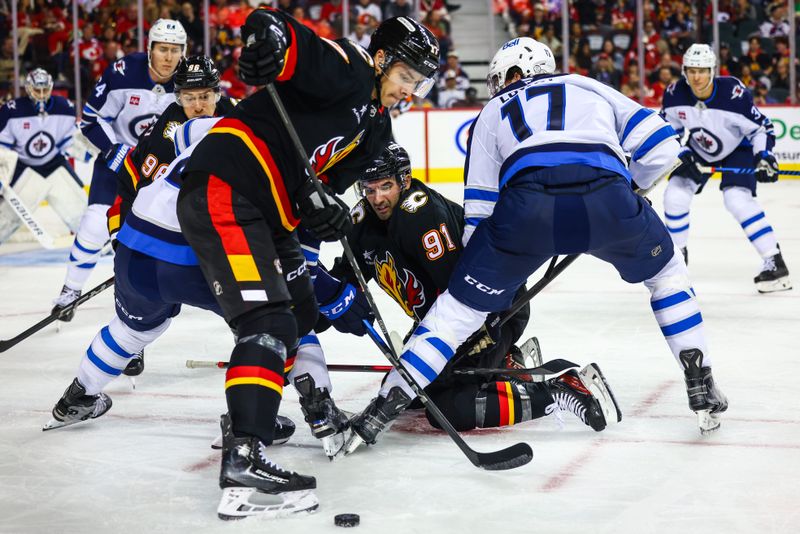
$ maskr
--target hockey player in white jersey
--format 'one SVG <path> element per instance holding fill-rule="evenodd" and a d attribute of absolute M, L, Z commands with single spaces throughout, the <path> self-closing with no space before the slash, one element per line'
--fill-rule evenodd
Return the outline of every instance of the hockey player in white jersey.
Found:
<path fill-rule="evenodd" d="M 654 113 L 595 80 L 572 74 L 555 75 L 555 61 L 549 47 L 527 37 L 506 42 L 491 62 L 488 81 L 491 98 L 472 126 L 465 168 L 465 248 L 450 279 L 448 289 L 439 297 L 402 350 L 401 362 L 421 387 L 431 384 L 466 338 L 481 326 L 489 313 L 509 308 L 516 290 L 540 266 L 553 255 L 587 253 L 612 264 L 627 283 L 644 283 L 651 293 L 650 306 L 673 354 L 684 372 L 690 408 L 697 413 L 702 433 L 719 428 L 718 414 L 727 409 L 727 401 L 713 380 L 703 322 L 685 264 L 676 252 L 667 230 L 647 201 L 633 191 L 632 182 L 645 190 L 679 166 L 680 147 L 673 128 Z M 394 369 L 366 409 L 351 420 L 354 433 L 345 448 L 349 454 L 365 443 L 372 443 L 410 402 L 415 393 Z M 632 157 L 626 166 L 626 153 Z"/>
<path fill-rule="evenodd" d="M 68 99 L 58 96 L 52 96 L 53 78 L 44 69 L 38 68 L 30 72 L 25 79 L 26 96 L 11 100 L 0 108 L 0 145 L 14 152 L 16 156 L 16 164 L 10 177 L 2 177 L 20 198 L 24 205 L 33 210 L 45 199 L 71 231 L 77 231 L 80 219 L 87 205 L 87 200 L 82 183 L 65 157 L 64 152 L 72 141 L 76 128 L 76 114 L 74 106 Z M 22 221 L 3 198 L 0 192 L 0 245 L 19 228 Z"/>
<path fill-rule="evenodd" d="M 94 87 L 83 110 L 83 118 L 80 126 L 82 134 L 100 151 L 95 161 L 88 202 L 88 208 L 83 216 L 70 253 L 66 276 L 61 293 L 55 301 L 54 311 L 60 309 L 79 297 L 103 247 L 109 238 L 106 222 L 106 213 L 116 197 L 116 173 L 129 149 L 136 144 L 140 135 L 155 122 L 166 107 L 175 102 L 173 76 L 180 59 L 185 53 L 187 35 L 181 24 L 174 20 L 158 19 L 149 30 L 148 52 L 130 54 L 108 67 Z M 61 315 L 59 320 L 68 321 L 74 316 L 70 313 Z"/>
<path fill-rule="evenodd" d="M 725 207 L 741 226 L 745 234 L 763 260 L 761 271 L 754 279 L 758 291 L 764 293 L 791 289 L 788 269 L 783 259 L 775 233 L 756 197 L 757 182 L 774 182 L 778 180 L 779 168 L 772 150 L 775 143 L 775 135 L 771 122 L 755 105 L 750 91 L 735 77 L 713 77 L 717 58 L 708 44 L 694 44 L 685 53 L 683 61 L 683 77 L 669 86 L 664 95 L 661 114 L 680 133 L 688 134 L 686 145 L 694 162 L 704 165 L 745 169 L 755 169 L 755 173 L 723 173 L 721 185 Z M 675 243 L 682 251 L 688 264 L 688 239 L 691 201 L 694 195 L 701 192 L 711 175 L 702 173 L 693 165 L 685 167 L 688 172 L 673 175 L 665 192 L 664 203 L 666 223 Z"/>

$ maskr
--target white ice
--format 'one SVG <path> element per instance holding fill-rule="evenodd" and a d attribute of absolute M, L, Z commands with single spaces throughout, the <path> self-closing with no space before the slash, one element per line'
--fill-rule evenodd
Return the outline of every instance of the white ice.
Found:
<path fill-rule="evenodd" d="M 484 472 L 472 466 L 446 435 L 432 431 L 418 415 L 406 416 L 375 446 L 331 464 L 304 425 L 295 392 L 287 387 L 281 412 L 296 421 L 299 430 L 288 444 L 272 449 L 280 464 L 317 477 L 321 506 L 317 514 L 269 522 L 251 518 L 231 525 L 216 519 L 218 455 L 208 447 L 218 432 L 218 417 L 225 409 L 222 370 L 185 368 L 185 359 L 227 360 L 232 338 L 221 318 L 188 307 L 146 354 L 146 369 L 134 390 L 124 376 L 106 388 L 115 404 L 108 414 L 97 420 L 45 433 L 40 430 L 53 406 L 75 374 L 79 359 L 98 329 L 113 316 L 112 290 L 90 300 L 58 334 L 52 325 L 0 356 L 0 532 L 338 532 L 333 515 L 350 512 L 361 514 L 360 533 L 584 532 L 795 533 L 800 522 L 800 383 L 800 351 L 796 348 L 800 317 L 800 290 L 759 296 L 752 282 L 761 262 L 734 220 L 726 213 L 715 181 L 695 201 L 690 242 L 690 268 L 709 337 L 715 377 L 731 402 L 719 432 L 702 438 L 688 406 L 681 372 L 656 326 L 644 287 L 624 284 L 612 268 L 590 257 L 581 258 L 533 301 L 533 318 L 525 334 L 539 337 L 545 358 L 562 357 L 583 363 L 598 362 L 614 389 L 624 414 L 622 423 L 597 434 L 566 413 L 563 430 L 552 417 L 501 430 L 472 432 L 464 437 L 476 450 L 490 451 L 524 440 L 534 448 L 534 459 L 529 465 L 507 472 Z M 0 247 L 0 337 L 8 339 L 46 316 L 63 280 L 66 251 L 5 254 Z M 758 193 L 797 283 L 800 266 L 800 181 L 761 185 Z M 386 363 L 368 340 L 328 332 L 321 337 L 331 363 Z M 359 411 L 377 391 L 381 375 L 342 373 L 334 375 L 335 399 L 346 410 Z M 391 329 L 404 333 L 410 323 L 382 293 L 376 297 Z M 111 274 L 111 261 L 102 261 L 86 287 L 93 287 Z M 458 201 L 461 187 L 450 183 L 439 187 Z M 651 195 L 660 211 L 663 186 Z M 331 244 L 323 257 L 332 258 L 337 248 Z"/>

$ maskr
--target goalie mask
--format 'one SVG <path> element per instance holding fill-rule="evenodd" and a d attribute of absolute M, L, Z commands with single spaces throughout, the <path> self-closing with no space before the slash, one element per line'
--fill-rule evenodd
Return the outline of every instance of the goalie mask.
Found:
<path fill-rule="evenodd" d="M 369 53 L 374 57 L 378 50 L 384 50 L 385 60 L 379 67 L 385 76 L 394 62 L 401 61 L 423 76 L 422 80 L 415 82 L 411 91 L 415 96 L 424 97 L 433 86 L 434 82 L 433 76 L 439 67 L 439 43 L 432 33 L 420 23 L 408 17 L 394 17 L 384 21 L 372 35 L 369 47 Z"/>
<path fill-rule="evenodd" d="M 40 113 L 44 112 L 46 105 L 50 99 L 53 87 L 53 80 L 51 75 L 41 68 L 37 68 L 29 73 L 26 77 L 25 82 L 25 89 L 28 96 L 34 103 Z"/>
<path fill-rule="evenodd" d="M 356 184 L 357 194 L 362 197 L 366 197 L 371 188 L 370 184 L 379 180 L 388 179 L 393 179 L 402 190 L 408 187 L 411 177 L 411 170 L 410 159 L 405 149 L 397 143 L 391 142 L 382 151 L 379 157 L 373 161 L 372 165 L 365 170 L 363 175 Z"/>
<path fill-rule="evenodd" d="M 521 77 L 525 78 L 540 74 L 553 74 L 556 69 L 555 59 L 549 47 L 529 37 L 520 37 L 505 43 L 495 55 L 491 61 L 487 78 L 487 85 L 489 96 L 492 97 L 500 91 L 516 72 L 520 73 Z"/>

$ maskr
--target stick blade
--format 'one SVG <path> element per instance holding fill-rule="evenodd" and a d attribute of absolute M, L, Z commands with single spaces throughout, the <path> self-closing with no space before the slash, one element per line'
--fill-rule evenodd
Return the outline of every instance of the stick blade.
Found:
<path fill-rule="evenodd" d="M 475 459 L 471 458 L 476 466 L 486 470 L 496 471 L 513 469 L 528 464 L 533 458 L 533 452 L 531 447 L 526 443 L 518 443 L 501 450 L 488 453 L 477 452 Z"/>

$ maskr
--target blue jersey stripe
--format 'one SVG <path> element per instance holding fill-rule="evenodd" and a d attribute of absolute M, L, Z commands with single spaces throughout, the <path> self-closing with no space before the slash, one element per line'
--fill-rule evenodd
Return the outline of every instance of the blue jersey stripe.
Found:
<path fill-rule="evenodd" d="M 700 312 L 699 312 L 687 318 L 672 324 L 661 327 L 662 332 L 665 337 L 673 336 L 684 332 L 702 323 L 702 317 Z"/>
<path fill-rule="evenodd" d="M 659 299 L 651 301 L 651 307 L 653 311 L 658 311 L 678 304 L 686 301 L 691 298 L 689 294 L 682 290 L 681 292 Z"/>
<path fill-rule="evenodd" d="M 499 192 L 495 191 L 488 191 L 480 189 L 466 187 L 464 191 L 464 200 L 474 200 L 489 201 L 496 202 L 499 198 Z"/>
<path fill-rule="evenodd" d="M 646 108 L 643 108 L 639 110 L 631 117 L 626 125 L 620 140 L 620 144 L 624 144 L 626 139 L 633 129 L 637 126 L 648 117 L 655 112 Z"/>
<path fill-rule="evenodd" d="M 763 228 L 760 230 L 749 236 L 749 240 L 752 242 L 759 238 L 768 233 L 773 232 L 773 228 L 770 226 L 766 226 L 768 227 Z"/>
<path fill-rule="evenodd" d="M 94 353 L 90 347 L 87 351 L 87 356 L 90 362 L 96 366 L 99 369 L 105 373 L 114 376 L 119 376 L 122 372 L 122 370 L 114 368 L 109 365 L 101 359 Z"/>
<path fill-rule="evenodd" d="M 667 124 L 649 136 L 639 147 L 633 154 L 632 159 L 636 162 L 647 154 L 647 153 L 658 145 L 667 138 L 677 136 L 677 135 L 672 126 Z"/>
<path fill-rule="evenodd" d="M 87 263 L 82 263 L 75 265 L 76 267 L 85 269 L 89 269 L 93 268 L 96 264 L 96 262 L 85 262 Z M 79 261 L 71 252 L 69 256 L 69 261 L 75 263 Z"/>
<path fill-rule="evenodd" d="M 765 213 L 763 211 L 758 214 L 748 219 L 741 223 L 741 226 L 743 229 L 755 222 L 764 218 L 765 217 Z"/>
<path fill-rule="evenodd" d="M 410 350 L 403 354 L 401 359 L 404 360 L 426 378 L 429 382 L 433 382 L 439 374 L 427 364 L 424 360 Z"/>
<path fill-rule="evenodd" d="M 665 213 L 665 218 L 671 220 L 679 220 L 689 215 L 689 212 L 688 212 L 678 215 L 668 214 L 670 213 Z"/>
<path fill-rule="evenodd" d="M 683 231 L 688 230 L 690 226 L 691 225 L 687 224 L 685 225 L 680 227 L 674 228 L 667 226 L 668 231 L 671 233 L 679 233 Z"/>
<path fill-rule="evenodd" d="M 448 360 L 453 356 L 454 352 L 444 341 L 439 338 L 435 337 L 426 338 L 426 341 L 435 348 Z"/>
<path fill-rule="evenodd" d="M 133 355 L 123 349 L 113 338 L 110 333 L 109 327 L 105 326 L 101 331 L 101 337 L 106 346 L 118 355 L 124 358 L 129 358 Z"/>
<path fill-rule="evenodd" d="M 623 176 L 630 182 L 631 177 L 625 165 L 606 145 L 598 144 L 587 145 L 566 143 L 554 143 L 520 150 L 509 158 L 501 167 L 499 186 L 502 187 L 520 172 L 533 167 L 551 167 L 570 164 L 579 164 L 607 170 Z M 601 150 L 591 150 L 597 147 Z M 588 146 L 590 150 L 585 150 Z"/>
<path fill-rule="evenodd" d="M 138 231 L 131 227 L 126 221 L 117 236 L 118 241 L 131 249 L 163 261 L 174 264 L 190 266 L 199 265 L 196 255 L 189 245 L 178 245 L 161 240 L 155 237 Z"/>

